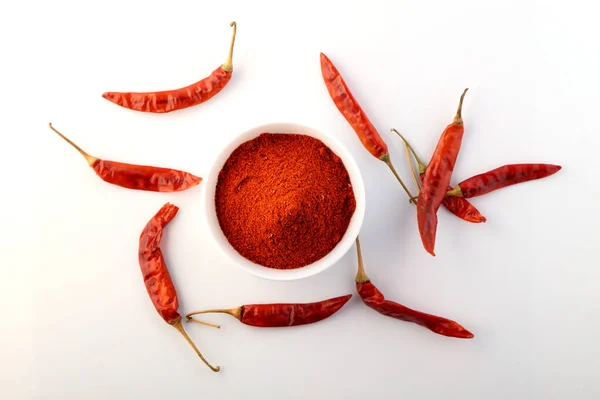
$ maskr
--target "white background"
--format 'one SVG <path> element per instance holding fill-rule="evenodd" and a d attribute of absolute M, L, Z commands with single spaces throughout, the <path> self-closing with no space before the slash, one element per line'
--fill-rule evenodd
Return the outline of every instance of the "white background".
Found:
<path fill-rule="evenodd" d="M 522 1 L 384 2 L 134 1 L 72 2 L 57 1 L 4 4 L 0 13 L 2 41 L 2 210 L 0 291 L 2 297 L 0 397 L 7 399 L 441 399 L 598 399 L 600 395 L 598 231 L 599 63 L 597 13 L 576 1 L 562 2 Z M 353 292 L 356 257 L 354 247 L 333 269 L 304 281 L 280 283 L 257 279 L 239 270 L 214 249 L 198 206 L 203 186 L 173 195 L 126 190 L 100 181 L 77 153 L 47 128 L 49 121 L 92 154 L 107 159 L 180 168 L 201 176 L 207 172 L 216 153 L 237 134 L 253 126 L 274 121 L 296 121 L 322 130 L 341 140 L 355 156 L 364 177 L 367 193 L 366 217 L 361 234 L 367 273 L 388 297 L 415 308 L 454 319 L 476 334 L 472 341 L 447 339 L 418 326 L 381 316 L 364 306 L 356 296 L 336 316 L 314 325 L 285 329 L 250 328 L 225 315 L 206 318 L 223 325 L 222 330 L 190 325 L 189 332 L 209 360 L 223 368 L 217 375 L 205 367 L 175 330 L 161 320 L 147 297 L 137 262 L 137 238 L 146 221 L 168 200 L 182 208 L 168 229 L 162 247 L 181 298 L 181 311 L 258 302 L 308 302 Z M 441 210 L 435 259 L 424 252 L 418 235 L 415 212 L 386 166 L 369 155 L 331 102 L 323 83 L 318 62 L 321 50 L 331 58 L 390 147 L 393 160 L 406 180 L 410 181 L 401 143 L 389 130 L 393 126 L 407 134 L 423 158 L 428 159 L 444 127 L 452 120 L 461 90 L 469 86 L 463 113 L 466 131 L 453 182 L 510 162 L 547 162 L 563 165 L 563 170 L 548 179 L 519 185 L 472 200 L 489 221 L 485 224 L 468 224 Z M 100 97 L 107 90 L 159 90 L 184 86 L 208 75 L 225 60 L 233 20 L 239 22 L 232 81 L 217 97 L 200 106 L 166 115 L 152 115 L 124 110 Z"/>

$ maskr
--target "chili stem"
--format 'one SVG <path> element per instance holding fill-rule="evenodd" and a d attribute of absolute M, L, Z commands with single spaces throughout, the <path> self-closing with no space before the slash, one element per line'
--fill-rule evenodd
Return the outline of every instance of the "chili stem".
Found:
<path fill-rule="evenodd" d="M 469 91 L 467 87 L 463 92 L 460 98 L 459 105 L 456 114 L 454 118 L 453 124 L 458 125 L 459 125 L 463 124 L 462 113 L 462 109 L 463 101 L 467 91 Z"/>
<path fill-rule="evenodd" d="M 408 164 L 411 172 L 411 174 L 416 185 L 419 190 L 421 189 L 421 185 L 418 178 L 417 177 L 412 161 L 410 151 L 405 141 L 404 143 L 405 153 L 407 161 Z"/>
<path fill-rule="evenodd" d="M 394 128 L 391 128 L 391 131 L 395 132 L 404 142 L 406 144 L 413 155 L 418 165 L 419 173 L 420 174 L 425 173 L 427 167 L 426 166 L 423 161 L 419 158 L 416 152 L 412 146 L 404 136 Z"/>
<path fill-rule="evenodd" d="M 395 169 L 393 165 L 389 156 L 382 159 L 388 166 L 407 194 L 409 196 L 410 202 L 414 204 L 416 197 L 413 196 Z"/>
<path fill-rule="evenodd" d="M 460 186 L 457 185 L 454 189 L 451 190 L 446 192 L 446 196 L 450 196 L 463 197 L 463 194 L 461 189 Z"/>
<path fill-rule="evenodd" d="M 364 268 L 361 249 L 360 243 L 359 236 L 357 236 L 356 241 L 357 252 L 358 264 L 358 269 L 357 274 L 355 280 L 358 283 L 362 283 L 367 282 L 370 280 L 365 271 Z"/>
<path fill-rule="evenodd" d="M 204 325 L 212 326 L 216 327 L 220 329 L 220 325 L 212 324 L 199 320 L 195 319 L 192 317 L 187 317 L 186 321 L 187 323 L 192 322 Z"/>
<path fill-rule="evenodd" d="M 233 69 L 232 59 L 233 55 L 234 45 L 236 36 L 237 26 L 236 22 L 234 21 L 229 24 L 233 27 L 232 39 L 231 37 L 231 39 L 229 53 L 225 63 L 223 64 L 222 68 L 227 72 L 231 72 Z"/>
<path fill-rule="evenodd" d="M 193 315 L 209 313 L 223 313 L 228 314 L 240 320 L 242 311 L 241 307 L 237 307 L 239 308 L 229 309 L 213 309 L 196 311 L 186 314 L 186 319 L 191 320 Z"/>
<path fill-rule="evenodd" d="M 206 365 L 210 368 L 215 372 L 219 372 L 221 367 L 217 366 L 212 366 L 204 357 L 198 349 L 194 343 L 185 331 L 181 322 L 181 318 L 177 319 L 172 325 L 180 332 L 195 351 L 196 353 Z"/>
<path fill-rule="evenodd" d="M 93 156 L 92 156 L 86 152 L 68 138 L 57 130 L 52 126 L 52 123 L 49 123 L 49 127 L 62 138 L 77 150 L 86 160 L 90 166 L 91 166 L 99 159 Z"/>
<path fill-rule="evenodd" d="M 221 328 L 221 326 L 217 324 L 214 324 L 199 320 L 196 320 L 190 317 L 188 317 L 186 322 L 195 322 L 199 324 L 205 325 L 211 327 L 219 329 Z"/>

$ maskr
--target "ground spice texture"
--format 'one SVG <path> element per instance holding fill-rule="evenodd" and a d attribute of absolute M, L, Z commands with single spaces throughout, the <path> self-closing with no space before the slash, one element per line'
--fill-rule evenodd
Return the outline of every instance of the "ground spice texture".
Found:
<path fill-rule="evenodd" d="M 324 257 L 339 243 L 346 231 L 356 207 L 356 202 L 348 173 L 341 159 L 319 140 L 306 135 L 293 134 L 264 133 L 256 138 L 242 144 L 231 154 L 219 174 L 215 197 L 216 212 L 221 229 L 232 246 L 244 257 L 256 263 L 270 268 L 283 269 L 293 269 L 303 267 Z"/>

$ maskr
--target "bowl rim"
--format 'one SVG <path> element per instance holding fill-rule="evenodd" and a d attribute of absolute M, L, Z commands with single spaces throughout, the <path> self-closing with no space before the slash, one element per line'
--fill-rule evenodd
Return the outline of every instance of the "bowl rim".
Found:
<path fill-rule="evenodd" d="M 363 179 L 359 167 L 351 153 L 341 142 L 319 129 L 296 122 L 272 122 L 252 127 L 237 135 L 227 142 L 222 149 L 214 158 L 209 171 L 204 180 L 204 190 L 202 199 L 205 221 L 213 241 L 221 253 L 238 267 L 254 276 L 265 279 L 277 281 L 289 281 L 302 279 L 319 274 L 334 265 L 349 251 L 358 235 L 364 219 L 365 209 L 365 191 Z M 306 266 L 294 269 L 274 269 L 257 264 L 247 259 L 237 252 L 229 242 L 222 231 L 216 213 L 214 199 L 219 173 L 232 152 L 243 143 L 258 137 L 262 133 L 304 134 L 320 140 L 336 154 L 342 161 L 348 173 L 356 201 L 356 208 L 344 235 L 335 247 L 326 255 L 313 263 Z"/>

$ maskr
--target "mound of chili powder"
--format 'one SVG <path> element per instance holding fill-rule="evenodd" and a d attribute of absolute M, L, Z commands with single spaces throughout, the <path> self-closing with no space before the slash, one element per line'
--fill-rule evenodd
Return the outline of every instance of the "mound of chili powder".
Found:
<path fill-rule="evenodd" d="M 221 229 L 232 246 L 244 257 L 263 266 L 280 269 L 294 269 L 313 263 L 328 254 L 338 243 L 345 233 L 356 207 L 356 202 L 348 173 L 341 159 L 319 140 L 306 135 L 290 134 L 264 133 L 256 138 L 242 144 L 230 156 L 219 173 L 215 197 L 216 210 Z"/>

